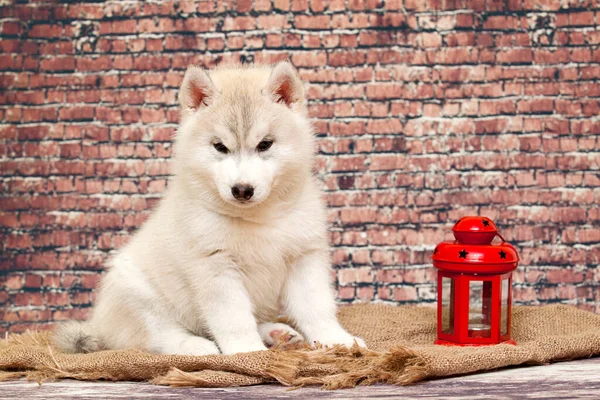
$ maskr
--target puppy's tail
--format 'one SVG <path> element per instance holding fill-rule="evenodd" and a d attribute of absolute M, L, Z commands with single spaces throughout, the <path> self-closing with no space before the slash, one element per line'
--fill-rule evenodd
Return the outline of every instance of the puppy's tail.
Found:
<path fill-rule="evenodd" d="M 99 339 L 92 334 L 91 328 L 87 322 L 79 321 L 71 321 L 58 325 L 52 336 L 53 343 L 62 351 L 66 353 L 88 353 L 97 351 L 101 348 Z"/>

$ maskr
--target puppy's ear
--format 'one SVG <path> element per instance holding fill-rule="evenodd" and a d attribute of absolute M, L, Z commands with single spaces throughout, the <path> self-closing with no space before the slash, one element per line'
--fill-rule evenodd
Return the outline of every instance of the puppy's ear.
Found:
<path fill-rule="evenodd" d="M 292 109 L 297 109 L 303 105 L 305 99 L 303 86 L 297 71 L 289 62 L 284 61 L 275 66 L 270 75 L 266 89 L 271 99 L 277 103 L 281 103 Z"/>
<path fill-rule="evenodd" d="M 218 92 L 211 79 L 204 70 L 196 66 L 189 66 L 186 72 L 180 88 L 179 96 L 179 100 L 184 114 L 190 114 L 203 107 L 210 105 L 214 100 L 214 98 Z"/>

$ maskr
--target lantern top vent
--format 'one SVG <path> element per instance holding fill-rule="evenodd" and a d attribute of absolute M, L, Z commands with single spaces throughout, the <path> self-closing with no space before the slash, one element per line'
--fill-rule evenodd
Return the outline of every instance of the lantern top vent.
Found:
<path fill-rule="evenodd" d="M 498 230 L 492 219 L 485 217 L 474 217 L 463 217 L 456 223 L 452 229 L 455 239 L 460 242 L 467 244 L 490 244 L 494 238 L 498 234 Z"/>

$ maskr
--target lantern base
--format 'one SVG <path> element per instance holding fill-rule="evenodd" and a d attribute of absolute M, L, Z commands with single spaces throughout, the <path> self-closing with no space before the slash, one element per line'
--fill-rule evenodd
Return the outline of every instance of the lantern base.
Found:
<path fill-rule="evenodd" d="M 497 343 L 482 344 L 464 343 L 458 343 L 440 339 L 436 339 L 434 342 L 435 345 L 452 346 L 466 347 L 467 346 L 491 346 L 499 344 L 503 344 L 516 345 L 518 344 L 512 339 Z"/>

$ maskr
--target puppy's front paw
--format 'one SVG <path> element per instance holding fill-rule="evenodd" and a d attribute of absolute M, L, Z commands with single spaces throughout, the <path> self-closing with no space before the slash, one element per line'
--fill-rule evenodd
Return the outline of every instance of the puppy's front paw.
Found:
<path fill-rule="evenodd" d="M 245 340 L 242 338 L 230 341 L 226 343 L 221 344 L 221 350 L 223 354 L 232 355 L 230 354 L 245 353 L 250 352 L 268 350 L 262 342 L 250 340 Z"/>
<path fill-rule="evenodd" d="M 304 342 L 304 339 L 302 335 L 288 325 L 281 323 L 263 323 L 258 327 L 261 338 L 266 346 L 271 347 L 281 344 L 284 347 Z"/>
<path fill-rule="evenodd" d="M 367 347 L 365 342 L 362 338 L 353 336 L 343 330 L 338 331 L 324 332 L 311 339 L 314 344 L 318 343 L 325 346 L 342 345 L 350 348 L 356 344 L 360 347 Z"/>
<path fill-rule="evenodd" d="M 218 348 L 215 343 L 204 338 L 200 337 L 191 336 L 180 343 L 173 351 L 174 354 L 185 355 L 199 356 L 219 354 L 220 352 Z"/>

